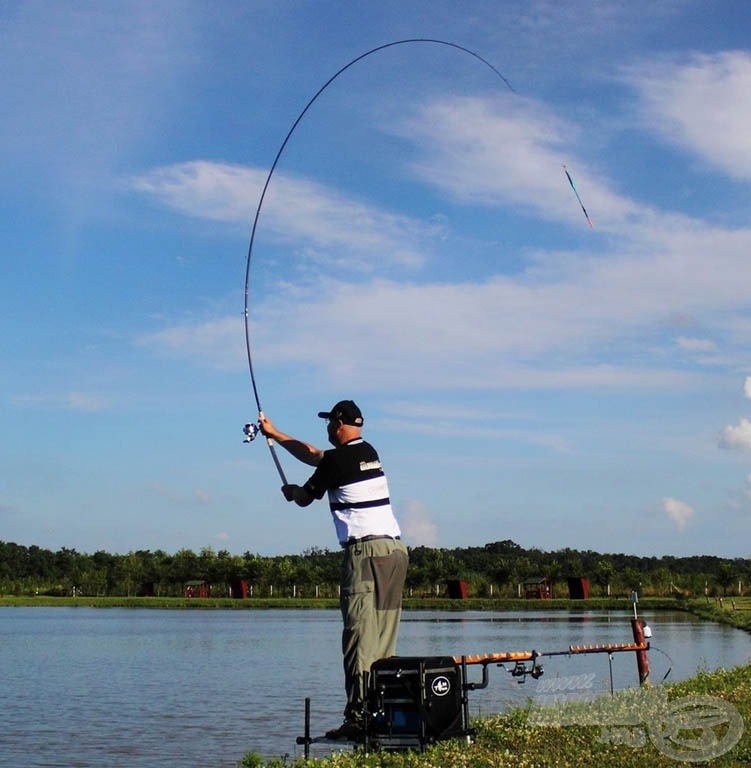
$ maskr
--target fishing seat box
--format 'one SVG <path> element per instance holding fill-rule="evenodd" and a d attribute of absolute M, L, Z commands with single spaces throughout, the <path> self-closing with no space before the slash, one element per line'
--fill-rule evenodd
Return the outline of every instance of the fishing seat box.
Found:
<path fill-rule="evenodd" d="M 377 661 L 371 667 L 368 683 L 368 705 L 370 716 L 367 731 L 373 744 L 383 749 L 399 749 L 422 746 L 435 741 L 468 734 L 463 703 L 463 681 L 462 668 L 450 657 L 400 657 L 396 656 Z"/>

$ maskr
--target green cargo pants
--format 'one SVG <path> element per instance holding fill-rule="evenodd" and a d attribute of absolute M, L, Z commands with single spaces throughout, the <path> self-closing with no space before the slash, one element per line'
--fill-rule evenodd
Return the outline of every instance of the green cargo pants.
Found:
<path fill-rule="evenodd" d="M 364 693 L 362 672 L 367 672 L 376 660 L 395 655 L 401 612 L 401 604 L 408 563 L 407 549 L 400 540 L 386 538 L 354 543 L 346 547 L 342 575 L 340 604 L 344 625 L 342 637 L 342 644 L 347 702 L 344 716 L 355 721 L 361 716 Z"/>

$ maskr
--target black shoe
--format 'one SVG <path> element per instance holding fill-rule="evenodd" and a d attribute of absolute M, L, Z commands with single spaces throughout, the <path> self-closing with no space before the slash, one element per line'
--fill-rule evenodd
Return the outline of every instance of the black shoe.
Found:
<path fill-rule="evenodd" d="M 345 720 L 342 725 L 337 728 L 327 731 L 325 735 L 326 739 L 332 740 L 353 741 L 358 741 L 363 737 L 364 731 L 361 724 L 355 721 L 349 720 Z"/>

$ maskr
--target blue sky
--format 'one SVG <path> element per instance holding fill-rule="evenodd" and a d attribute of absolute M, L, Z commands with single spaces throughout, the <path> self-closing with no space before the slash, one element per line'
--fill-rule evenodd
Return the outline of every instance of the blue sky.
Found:
<path fill-rule="evenodd" d="M 608 2 L 195 2 L 51 3 L 0 2 L 2 262 L 0 368 L 0 538 L 22 544 L 115 552 L 212 548 L 269 555 L 337 545 L 325 502 L 302 510 L 283 502 L 278 475 L 262 441 L 243 445 L 242 425 L 256 416 L 243 339 L 244 276 L 251 226 L 264 179 L 284 137 L 306 102 L 341 66 L 378 45 L 409 38 L 435 38 L 470 48 L 504 73 L 513 91 L 478 60 L 450 46 L 415 42 L 385 49 L 351 67 L 313 104 L 282 154 L 262 209 L 251 262 L 249 316 L 256 381 L 264 411 L 284 430 L 325 448 L 325 429 L 315 414 L 343 397 L 356 399 L 389 475 L 392 497 L 408 544 L 459 548 L 510 538 L 525 546 L 649 554 L 749 556 L 751 525 L 751 130 L 751 5 L 687 0 Z M 282 454 L 289 480 L 303 483 L 309 471 Z M 562 168 L 570 172 L 595 226 L 590 229 Z"/>

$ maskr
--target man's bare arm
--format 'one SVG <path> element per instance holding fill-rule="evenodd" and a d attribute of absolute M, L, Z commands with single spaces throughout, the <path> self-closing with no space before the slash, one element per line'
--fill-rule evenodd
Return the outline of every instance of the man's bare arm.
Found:
<path fill-rule="evenodd" d="M 279 445 L 287 450 L 293 457 L 306 464 L 312 466 L 317 466 L 320 462 L 323 456 L 323 451 L 312 445 L 299 440 L 288 435 L 277 429 L 269 419 L 264 416 L 259 416 L 259 425 L 262 433 L 266 436 L 276 441 Z"/>

